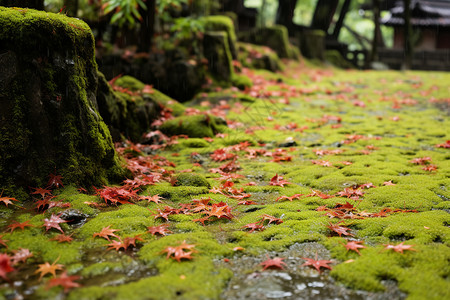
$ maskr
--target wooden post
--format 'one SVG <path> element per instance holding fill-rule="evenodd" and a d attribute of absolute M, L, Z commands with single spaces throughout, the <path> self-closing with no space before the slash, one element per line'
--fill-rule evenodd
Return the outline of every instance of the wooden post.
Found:
<path fill-rule="evenodd" d="M 411 7 L 410 9 L 411 0 L 403 0 L 404 8 L 404 63 L 403 61 L 402 69 L 406 70 L 411 69 L 412 65 L 413 51 L 412 34 L 411 19 Z"/>

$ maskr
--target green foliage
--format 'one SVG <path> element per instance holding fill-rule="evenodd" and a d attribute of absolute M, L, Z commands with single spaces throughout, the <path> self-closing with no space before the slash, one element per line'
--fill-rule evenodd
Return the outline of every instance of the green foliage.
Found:
<path fill-rule="evenodd" d="M 168 22 L 172 21 L 172 17 L 171 13 L 175 10 L 180 10 L 183 3 L 184 4 L 188 4 L 188 0 L 157 0 L 157 13 L 160 19 L 161 18 L 164 22 Z"/>
<path fill-rule="evenodd" d="M 142 0 L 103 0 L 103 9 L 105 14 L 113 13 L 110 22 L 118 24 L 121 28 L 122 26 L 127 25 L 130 27 L 134 27 L 136 24 L 136 20 L 140 20 L 142 18 L 138 10 L 139 7 L 146 10 L 147 8 L 145 4 Z"/>

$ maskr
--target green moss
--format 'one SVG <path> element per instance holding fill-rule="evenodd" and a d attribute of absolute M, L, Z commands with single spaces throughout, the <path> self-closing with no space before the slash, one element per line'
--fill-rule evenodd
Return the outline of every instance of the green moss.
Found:
<path fill-rule="evenodd" d="M 160 130 L 164 133 L 171 136 L 184 134 L 194 138 L 213 137 L 217 133 L 226 131 L 226 125 L 221 125 L 222 121 L 218 118 L 210 115 L 194 115 L 192 116 L 185 116 L 172 119 L 167 121 L 161 125 Z"/>
<path fill-rule="evenodd" d="M 327 50 L 325 53 L 325 59 L 333 65 L 340 68 L 347 69 L 351 69 L 355 68 L 352 64 L 343 58 L 339 51 L 335 50 Z"/>
<path fill-rule="evenodd" d="M 233 58 L 237 58 L 236 49 L 236 42 L 237 40 L 235 32 L 234 24 L 232 19 L 226 16 L 220 15 L 213 16 L 209 16 L 200 18 L 204 23 L 205 29 L 209 31 L 225 31 L 227 35 L 228 45 L 230 49 Z"/>
<path fill-rule="evenodd" d="M 182 140 L 181 143 L 183 147 L 192 148 L 202 148 L 209 147 L 210 145 L 208 142 L 203 139 L 197 138 L 189 138 L 191 139 Z"/>
<path fill-rule="evenodd" d="M 146 188 L 146 193 L 153 195 L 157 194 L 165 199 L 175 202 L 186 202 L 191 200 L 195 196 L 208 193 L 208 188 L 206 187 L 180 186 L 176 187 L 169 184 L 160 184 L 158 185 L 150 186 Z"/>
<path fill-rule="evenodd" d="M 205 177 L 199 174 L 193 173 L 182 173 L 175 176 L 176 182 L 175 181 L 175 186 L 186 186 L 205 187 L 210 188 L 211 186 L 209 182 L 207 181 Z"/>
<path fill-rule="evenodd" d="M 248 77 L 244 75 L 240 75 L 234 74 L 233 75 L 231 79 L 232 83 L 233 86 L 237 87 L 241 90 L 245 90 L 247 88 L 251 88 L 253 84 L 252 80 Z"/>

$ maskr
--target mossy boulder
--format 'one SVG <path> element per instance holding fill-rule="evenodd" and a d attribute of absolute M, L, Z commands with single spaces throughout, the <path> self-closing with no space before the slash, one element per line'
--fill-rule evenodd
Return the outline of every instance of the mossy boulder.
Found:
<path fill-rule="evenodd" d="M 214 137 L 216 133 L 224 132 L 227 128 L 225 121 L 217 117 L 210 115 L 205 115 L 201 115 L 185 116 L 175 118 L 167 121 L 161 125 L 160 129 L 163 133 L 171 136 L 176 135 L 186 135 L 193 138 Z"/>
<path fill-rule="evenodd" d="M 137 93 L 132 95 L 126 93 L 113 91 L 103 75 L 99 72 L 99 82 L 97 96 L 98 109 L 105 122 L 108 126 L 115 141 L 120 141 L 123 135 L 128 139 L 135 142 L 139 141 L 143 133 L 147 132 L 150 128 L 150 124 L 157 118 L 160 107 L 157 103 L 152 100 Z"/>
<path fill-rule="evenodd" d="M 260 28 L 256 28 L 248 32 L 243 33 L 239 36 L 239 40 L 245 42 L 259 45 L 266 46 L 274 50 L 280 58 L 285 58 L 298 59 L 296 52 L 291 50 L 291 45 L 289 44 L 288 33 L 286 27 L 279 25 L 264 27 Z"/>
<path fill-rule="evenodd" d="M 237 40 L 233 21 L 230 17 L 221 15 L 211 16 L 203 17 L 202 20 L 207 31 L 222 31 L 226 32 L 226 36 L 228 43 L 229 48 L 233 59 L 237 59 L 237 49 L 236 44 Z"/>
<path fill-rule="evenodd" d="M 317 59 L 324 62 L 325 56 L 325 32 L 321 30 L 304 30 L 299 33 L 299 37 L 300 49 L 303 56 L 310 59 Z"/>
<path fill-rule="evenodd" d="M 276 52 L 270 48 L 265 46 L 258 46 L 254 44 L 239 42 L 237 43 L 238 49 L 238 55 L 239 61 L 243 66 L 251 68 L 260 69 L 265 69 L 274 72 L 279 71 L 284 69 L 284 65 L 279 58 Z"/>
<path fill-rule="evenodd" d="M 205 187 L 209 188 L 211 187 L 209 183 L 204 176 L 194 173 L 182 173 L 180 174 L 179 174 L 175 177 L 176 181 L 174 185 L 177 186 L 186 186 Z"/>
<path fill-rule="evenodd" d="M 64 183 L 72 183 L 88 186 L 105 184 L 110 179 L 117 179 L 122 176 L 123 171 L 118 162 L 109 130 L 96 109 L 97 67 L 94 58 L 94 39 L 90 29 L 84 22 L 59 14 L 48 13 L 29 9 L 0 7 L 0 74 L 0 188 L 12 194 L 19 194 L 17 187 L 38 186 L 46 186 L 49 174 L 54 173 L 62 175 Z"/>
<path fill-rule="evenodd" d="M 339 51 L 335 50 L 327 50 L 325 53 L 325 57 L 326 61 L 337 67 L 345 69 L 353 69 L 356 67 L 355 66 L 344 58 Z"/>
<path fill-rule="evenodd" d="M 232 57 L 230 51 L 228 42 L 226 32 L 222 31 L 209 31 L 205 33 L 203 41 L 204 56 L 208 61 L 208 70 L 216 80 L 230 82 L 232 77 L 234 73 L 232 62 Z"/>

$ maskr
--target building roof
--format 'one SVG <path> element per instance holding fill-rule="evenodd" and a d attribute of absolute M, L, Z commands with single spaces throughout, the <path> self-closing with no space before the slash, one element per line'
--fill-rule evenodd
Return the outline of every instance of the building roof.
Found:
<path fill-rule="evenodd" d="M 434 27 L 439 26 L 446 27 L 450 27 L 450 0 L 411 0 L 411 24 L 415 27 Z M 401 0 L 396 2 L 394 7 L 390 9 L 390 15 L 389 15 L 381 20 L 382 24 L 390 26 L 401 26 L 405 23 L 403 18 L 404 10 L 403 1 Z"/>

